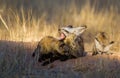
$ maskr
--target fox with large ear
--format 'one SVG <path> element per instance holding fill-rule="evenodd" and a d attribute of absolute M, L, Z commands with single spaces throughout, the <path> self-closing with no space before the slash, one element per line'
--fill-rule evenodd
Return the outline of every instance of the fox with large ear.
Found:
<path fill-rule="evenodd" d="M 81 36 L 81 35 L 86 28 L 87 28 L 86 26 L 74 27 L 73 27 L 69 25 L 70 26 L 63 27 L 58 30 L 60 31 L 61 35 L 60 39 L 57 39 L 53 37 L 49 36 L 47 36 L 41 39 L 41 40 L 38 44 L 36 49 L 35 50 L 32 55 L 33 57 L 38 56 L 39 59 L 37 60 L 41 62 L 49 59 L 51 60 L 52 59 L 53 61 L 55 57 L 56 59 L 56 57 L 61 59 L 62 58 L 66 58 L 68 55 L 68 57 L 70 56 L 75 57 L 79 57 L 84 55 L 84 45 L 83 40 Z M 64 56 L 66 57 L 63 57 Z"/>
<path fill-rule="evenodd" d="M 109 39 L 107 33 L 103 32 L 99 32 L 96 36 L 94 42 L 95 40 L 93 50 L 93 54 L 91 55 L 104 54 L 102 53 L 111 54 L 110 49 L 114 43 L 114 41 L 109 41 Z"/>
<path fill-rule="evenodd" d="M 84 55 L 84 51 L 85 53 L 84 48 L 84 42 L 82 37 L 81 36 L 86 29 L 88 27 L 86 25 L 75 27 L 72 26 L 72 25 L 68 25 L 70 26 L 63 27 L 59 29 L 60 33 L 64 35 L 63 36 L 67 37 L 64 39 L 64 43 L 69 46 L 69 55 L 70 55 L 76 58 L 77 57 L 85 56 Z"/>

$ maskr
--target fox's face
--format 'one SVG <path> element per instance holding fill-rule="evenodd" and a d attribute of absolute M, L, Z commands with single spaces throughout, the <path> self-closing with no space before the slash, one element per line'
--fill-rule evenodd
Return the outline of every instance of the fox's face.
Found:
<path fill-rule="evenodd" d="M 110 47 L 112 47 L 112 46 L 114 42 L 114 41 L 109 42 L 109 40 L 106 33 L 105 32 L 102 32 L 98 33 L 98 34 L 95 39 L 95 45 L 98 50 L 102 52 L 106 52 L 109 51 Z"/>
<path fill-rule="evenodd" d="M 64 38 L 68 36 L 70 34 L 75 34 L 77 36 L 81 35 L 86 29 L 88 27 L 86 25 L 75 27 L 71 26 L 73 25 L 68 25 L 68 26 L 60 28 L 59 30 L 61 34 L 61 37 Z"/>

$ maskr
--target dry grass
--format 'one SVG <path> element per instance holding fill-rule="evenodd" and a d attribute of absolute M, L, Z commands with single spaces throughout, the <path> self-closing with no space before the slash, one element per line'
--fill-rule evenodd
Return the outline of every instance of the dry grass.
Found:
<path fill-rule="evenodd" d="M 47 35 L 51 35 L 55 37 L 59 36 L 58 35 L 57 29 L 62 26 L 65 26 L 71 24 L 74 26 L 79 26 L 85 23 L 88 27 L 87 31 L 85 32 L 83 36 L 85 43 L 85 48 L 88 52 L 89 49 L 90 51 L 92 46 L 88 46 L 92 44 L 93 44 L 93 39 L 96 34 L 100 31 L 104 31 L 110 34 L 110 39 L 115 41 L 116 42 L 113 48 L 113 51 L 118 52 L 120 52 L 120 30 L 119 32 L 120 26 L 120 17 L 119 8 L 116 6 L 111 5 L 108 11 L 108 8 L 103 8 L 97 11 L 95 5 L 91 6 L 90 2 L 87 2 L 79 8 L 78 5 L 77 7 L 74 1 L 70 3 L 72 4 L 66 6 L 67 8 L 60 6 L 62 7 L 55 5 L 50 5 L 52 6 L 56 6 L 51 8 L 53 12 L 49 13 L 48 12 L 41 3 L 40 7 L 45 9 L 43 10 L 45 11 L 36 13 L 35 14 L 34 9 L 30 9 L 26 10 L 22 5 L 19 10 L 15 8 L 10 8 L 12 6 L 9 6 L 9 8 L 5 8 L 7 6 L 4 4 L 0 5 L 1 6 L 0 11 L 0 40 L 15 41 L 15 45 L 14 43 L 9 44 L 9 42 L 0 42 L 0 75 L 1 73 L 0 77 L 3 78 L 9 78 L 10 76 L 16 78 L 21 76 L 21 78 L 22 78 L 24 74 L 27 77 L 35 78 L 31 76 L 31 72 L 35 73 L 36 75 L 39 71 L 39 74 L 43 72 L 44 77 L 50 77 L 65 77 L 69 77 L 64 74 L 61 69 L 53 68 L 61 71 L 57 72 L 59 73 L 54 72 L 53 76 L 50 76 L 48 73 L 52 72 L 50 71 L 44 71 L 37 69 L 33 68 L 33 61 L 30 57 L 31 53 L 34 49 L 35 47 L 35 43 L 26 45 L 28 43 L 17 43 L 20 41 L 25 42 L 29 42 L 38 41 L 43 37 Z M 86 57 L 82 59 L 84 60 L 79 59 L 80 60 L 77 64 L 78 68 L 77 70 L 84 71 L 81 73 L 85 73 L 85 78 L 90 76 L 94 78 L 93 73 L 97 72 L 96 75 L 99 73 L 103 75 L 107 74 L 107 76 L 113 75 L 109 73 L 113 72 L 114 76 L 117 76 L 116 72 L 118 73 L 119 69 L 115 68 L 115 69 L 109 71 L 109 68 L 104 67 L 101 63 L 101 56 L 97 56 L 95 57 Z M 103 55 L 102 58 L 102 64 L 105 64 L 105 66 L 112 64 L 116 66 L 119 65 L 119 60 L 120 59 L 115 56 L 110 57 L 106 56 L 105 55 L 105 59 Z M 98 68 L 96 66 L 96 70 L 90 70 L 93 69 L 88 66 L 92 65 L 92 60 L 97 59 L 96 63 L 94 63 L 94 65 L 98 65 Z M 65 62 L 63 66 L 64 68 L 64 65 L 68 66 L 68 70 L 69 68 L 69 62 L 67 63 Z M 67 74 L 71 75 L 71 73 L 73 74 L 72 70 L 71 72 L 67 72 Z M 87 63 L 82 63 L 84 64 L 80 63 L 83 62 L 88 59 Z M 117 59 L 117 63 L 115 64 L 109 62 L 116 62 L 116 58 Z M 80 75 L 75 76 L 76 77 L 80 76 L 81 74 L 79 73 Z M 111 60 L 107 62 L 106 60 Z M 75 77 L 73 76 L 75 75 L 71 76 L 71 77 Z M 106 68 L 105 70 L 102 69 Z M 70 65 L 72 64 L 71 62 Z M 90 61 L 90 65 L 89 64 Z"/>
<path fill-rule="evenodd" d="M 75 26 L 79 26 L 83 24 L 85 24 L 88 26 L 88 30 L 86 31 L 85 38 L 86 42 L 94 41 L 93 40 L 93 39 L 96 33 L 100 31 L 104 31 L 110 34 L 110 38 L 111 40 L 115 40 L 117 44 L 116 45 L 115 49 L 117 48 L 117 52 L 120 49 L 116 47 L 120 47 L 119 43 L 120 44 L 119 40 L 120 40 L 119 28 L 120 21 L 119 23 L 120 17 L 120 15 L 118 11 L 118 8 L 114 6 L 111 6 L 109 12 L 106 8 L 105 10 L 104 8 L 97 12 L 95 7 L 94 6 L 96 5 L 91 6 L 90 3 L 91 2 L 86 2 L 86 4 L 80 7 L 83 7 L 80 9 L 76 6 L 74 2 L 72 2 L 68 8 L 69 9 L 65 9 L 63 6 L 61 10 L 57 12 L 56 12 L 50 16 L 50 14 L 45 11 L 40 13 L 42 14 L 40 15 L 36 15 L 34 14 L 32 9 L 27 10 L 27 12 L 22 6 L 19 12 L 17 9 L 10 9 L 12 8 L 6 9 L 2 8 L 0 14 L 0 27 L 1 25 L 0 32 L 1 32 L 0 35 L 1 40 L 20 41 L 30 42 L 31 41 L 38 41 L 42 38 L 41 37 L 48 35 L 56 36 L 58 35 L 57 31 L 58 27 L 67 25 L 71 24 Z M 53 9 L 55 9 L 54 7 Z"/>
<path fill-rule="evenodd" d="M 32 9 L 28 9 L 27 12 L 22 6 L 19 12 L 18 10 L 9 8 L 10 9 L 1 9 L 0 15 L 2 19 L 2 21 L 0 18 L 1 24 L 1 33 L 2 31 L 0 38 L 4 39 L 6 37 L 7 40 L 24 41 L 29 41 L 38 39 L 38 41 L 40 37 L 46 35 L 55 35 L 55 34 L 57 30 L 58 26 L 68 25 L 71 24 L 75 26 L 81 25 L 82 24 L 86 24 L 88 27 L 88 31 L 91 30 L 91 34 L 92 33 L 100 31 L 105 31 L 113 35 L 110 36 L 114 39 L 114 38 L 118 40 L 119 38 L 119 25 L 120 15 L 118 12 L 118 8 L 111 6 L 110 10 L 104 9 L 104 8 L 97 12 L 96 11 L 95 7 L 90 5 L 90 2 L 88 2 L 84 5 L 83 5 L 81 9 L 80 9 L 73 3 L 72 2 L 67 10 L 63 7 L 61 8 L 63 9 L 59 11 L 61 12 L 56 12 L 53 17 L 52 15 L 50 20 L 47 18 L 51 15 L 47 15 L 49 14 L 45 12 L 40 12 L 43 14 L 39 15 L 34 15 Z M 54 30 L 54 32 L 51 31 Z M 116 35 L 117 33 L 117 37 Z M 32 36 L 34 37 L 31 37 Z"/>

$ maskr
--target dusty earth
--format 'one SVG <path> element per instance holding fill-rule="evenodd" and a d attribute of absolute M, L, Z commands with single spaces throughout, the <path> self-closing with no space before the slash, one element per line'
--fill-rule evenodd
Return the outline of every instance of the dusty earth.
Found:
<path fill-rule="evenodd" d="M 32 53 L 34 50 L 37 44 L 37 42 L 20 42 L 4 41 L 0 41 L 0 78 L 120 78 L 120 55 L 116 53 L 111 55 L 104 55 L 106 54 L 100 55 L 92 56 L 90 52 L 87 52 L 87 55 L 83 57 L 80 57 L 76 59 L 71 59 L 64 61 L 57 60 L 52 63 L 49 64 L 45 66 L 41 66 L 41 63 L 36 63 L 34 58 L 31 57 Z"/>

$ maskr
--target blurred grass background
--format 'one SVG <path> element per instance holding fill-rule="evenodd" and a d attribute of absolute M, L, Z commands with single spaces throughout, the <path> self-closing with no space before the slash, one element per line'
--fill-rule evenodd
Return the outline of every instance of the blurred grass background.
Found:
<path fill-rule="evenodd" d="M 41 38 L 42 37 L 47 35 L 58 36 L 57 29 L 62 26 L 70 25 L 70 24 L 74 26 L 79 26 L 85 24 L 89 27 L 88 28 L 86 32 L 85 31 L 84 40 L 88 43 L 93 42 L 94 36 L 100 31 L 104 31 L 110 34 L 110 38 L 111 40 L 115 40 L 117 42 L 116 47 L 118 49 L 120 42 L 120 30 L 119 32 L 120 24 L 120 0 L 95 0 L 74 0 L 76 1 L 70 0 L 51 0 L 53 1 L 47 0 L 4 0 L 0 0 L 0 38 L 1 40 L 20 41 L 30 42 L 33 41 L 39 41 Z"/>

